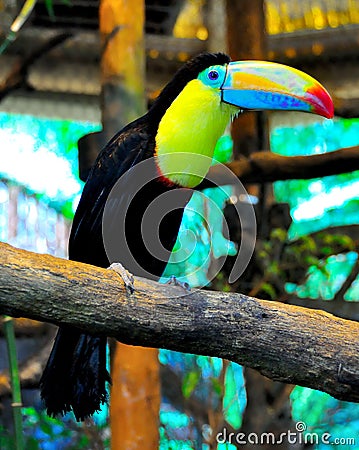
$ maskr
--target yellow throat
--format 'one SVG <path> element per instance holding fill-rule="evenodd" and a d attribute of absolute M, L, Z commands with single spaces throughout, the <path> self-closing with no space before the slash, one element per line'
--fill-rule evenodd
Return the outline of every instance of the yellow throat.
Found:
<path fill-rule="evenodd" d="M 162 176 L 171 182 L 187 188 L 192 188 L 198 185 L 206 175 L 211 164 L 214 150 L 217 141 L 223 133 L 232 116 L 238 112 L 238 108 L 221 102 L 220 90 L 204 85 L 198 78 L 190 81 L 172 103 L 160 121 L 156 137 L 156 162 Z"/>

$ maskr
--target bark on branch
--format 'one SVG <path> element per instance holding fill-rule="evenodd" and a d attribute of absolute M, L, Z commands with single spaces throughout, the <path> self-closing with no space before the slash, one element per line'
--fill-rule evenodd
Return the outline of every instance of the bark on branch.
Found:
<path fill-rule="evenodd" d="M 226 164 L 237 177 L 244 183 L 261 183 L 293 179 L 309 179 L 343 173 L 351 172 L 359 169 L 359 146 L 354 146 L 327 153 L 307 156 L 285 156 L 269 152 L 256 152 L 251 154 L 248 158 L 244 157 Z M 215 165 L 210 168 L 209 178 L 212 182 L 205 181 L 198 187 L 201 189 L 215 185 L 232 184 L 233 178 L 226 179 L 226 174 L 221 165 Z"/>
<path fill-rule="evenodd" d="M 164 285 L 139 278 L 135 278 L 135 293 L 127 293 L 120 278 L 115 272 L 46 255 L 41 255 L 17 249 L 5 244 L 0 244 L 0 313 L 73 326 L 88 332 L 111 336 L 127 344 L 166 348 L 179 351 L 222 357 L 256 369 L 273 380 L 310 387 L 324 391 L 339 399 L 359 402 L 359 323 L 338 318 L 325 312 L 247 297 L 241 294 L 204 291 L 195 291 L 185 294 L 182 288 Z"/>

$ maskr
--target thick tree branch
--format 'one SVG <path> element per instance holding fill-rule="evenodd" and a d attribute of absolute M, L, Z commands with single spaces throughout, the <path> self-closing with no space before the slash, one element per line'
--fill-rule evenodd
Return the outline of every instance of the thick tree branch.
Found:
<path fill-rule="evenodd" d="M 346 293 L 357 278 L 359 274 L 359 259 L 358 257 L 348 276 L 345 280 L 340 288 L 335 295 L 333 302 L 337 303 L 341 303 L 345 302 L 344 297 Z"/>
<path fill-rule="evenodd" d="M 359 402 L 359 323 L 338 318 L 322 311 L 316 311 L 290 305 L 256 299 L 239 294 L 207 291 L 195 291 L 185 294 L 181 287 L 166 286 L 139 278 L 135 278 L 135 293 L 127 293 L 119 276 L 111 271 L 46 255 L 41 255 L 17 249 L 5 244 L 0 244 L 1 263 L 0 278 L 0 313 L 15 316 L 22 316 L 53 323 L 74 326 L 88 332 L 111 336 L 127 344 L 166 348 L 179 351 L 222 357 L 256 369 L 273 380 L 306 386 L 327 392 L 339 399 Z"/>
<path fill-rule="evenodd" d="M 29 68 L 41 57 L 54 48 L 59 45 L 72 36 L 72 34 L 68 32 L 64 32 L 57 35 L 52 36 L 48 41 L 44 43 L 38 48 L 34 50 L 28 55 L 21 60 L 17 61 L 5 78 L 0 84 L 0 101 L 2 100 L 13 91 L 23 86 L 27 86 L 27 76 Z"/>
<path fill-rule="evenodd" d="M 350 98 L 343 98 L 333 95 L 333 99 L 335 110 L 335 115 L 339 117 L 346 118 L 358 118 L 359 114 L 359 100 L 358 96 L 354 97 L 355 96 L 350 96 Z"/>
<path fill-rule="evenodd" d="M 248 158 L 244 157 L 226 164 L 237 177 L 244 183 L 261 183 L 292 179 L 308 179 L 350 172 L 359 170 L 359 146 L 355 146 L 327 153 L 319 154 L 308 156 L 284 156 L 269 152 L 256 152 L 251 154 Z M 221 165 L 213 165 L 210 170 L 209 177 L 213 182 L 204 181 L 200 186 L 201 189 L 215 185 L 232 184 L 233 178 L 226 178 L 226 174 Z"/>

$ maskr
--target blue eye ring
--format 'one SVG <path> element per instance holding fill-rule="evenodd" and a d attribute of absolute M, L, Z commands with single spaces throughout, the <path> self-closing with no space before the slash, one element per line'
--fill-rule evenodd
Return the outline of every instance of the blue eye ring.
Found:
<path fill-rule="evenodd" d="M 226 66 L 216 65 L 208 68 L 199 73 L 198 78 L 204 84 L 210 87 L 215 89 L 219 89 L 222 85 L 225 79 L 226 75 Z"/>
<path fill-rule="evenodd" d="M 212 81 L 214 81 L 218 80 L 219 76 L 219 72 L 216 70 L 210 70 L 208 73 L 208 79 Z"/>

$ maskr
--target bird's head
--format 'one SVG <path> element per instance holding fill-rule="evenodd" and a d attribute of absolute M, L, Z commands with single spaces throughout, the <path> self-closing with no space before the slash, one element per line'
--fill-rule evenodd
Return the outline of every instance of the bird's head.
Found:
<path fill-rule="evenodd" d="M 210 66 L 198 74 L 198 78 L 202 83 L 217 91 L 223 102 L 237 107 L 241 110 L 268 110 L 301 111 L 317 114 L 332 119 L 334 112 L 333 103 L 329 94 L 323 86 L 308 74 L 288 66 L 276 63 L 263 61 L 237 61 L 226 64 Z"/>
<path fill-rule="evenodd" d="M 260 61 L 239 61 L 231 62 L 228 56 L 222 53 L 204 53 L 191 60 L 180 69 L 172 80 L 163 90 L 152 109 L 159 119 L 156 140 L 156 153 L 159 169 L 163 177 L 174 183 L 187 187 L 194 187 L 201 181 L 208 171 L 216 142 L 222 134 L 231 117 L 246 110 L 273 110 L 310 112 L 329 118 L 333 117 L 334 109 L 330 95 L 320 83 L 305 73 L 291 67 L 276 63 Z M 204 164 L 204 158 L 196 158 L 196 155 L 208 156 L 208 163 Z M 183 175 L 192 171 L 193 175 Z"/>

